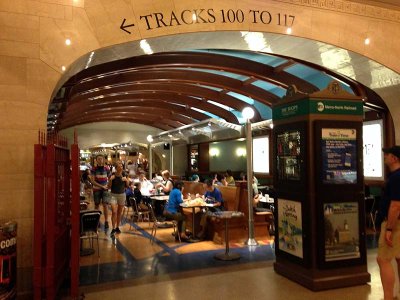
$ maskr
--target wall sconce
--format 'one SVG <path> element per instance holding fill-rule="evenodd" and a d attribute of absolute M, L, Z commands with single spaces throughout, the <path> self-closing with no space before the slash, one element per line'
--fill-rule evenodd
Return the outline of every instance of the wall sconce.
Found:
<path fill-rule="evenodd" d="M 219 156 L 219 154 L 220 152 L 218 148 L 210 148 L 209 152 L 210 156 L 215 157 Z"/>
<path fill-rule="evenodd" d="M 236 155 L 240 157 L 242 157 L 246 156 L 246 149 L 244 148 L 237 148 L 236 151 Z"/>

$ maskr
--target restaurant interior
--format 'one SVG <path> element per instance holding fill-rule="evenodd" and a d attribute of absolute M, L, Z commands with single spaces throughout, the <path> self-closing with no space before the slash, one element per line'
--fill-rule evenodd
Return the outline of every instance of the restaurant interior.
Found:
<path fill-rule="evenodd" d="M 370 89 L 342 76 L 303 61 L 271 54 L 225 50 L 208 50 L 176 53 L 163 53 L 129 58 L 92 67 L 62 83 L 49 107 L 48 131 L 58 131 L 72 141 L 77 134 L 81 153 L 81 170 L 94 167 L 96 155 L 102 155 L 110 165 L 122 160 L 125 166 L 132 162 L 142 166 L 149 181 L 163 170 L 169 170 L 174 180 L 184 180 L 185 184 L 183 195 L 204 193 L 204 185 L 194 186 L 191 180 L 197 174 L 201 182 L 231 169 L 236 182 L 234 186 L 222 187 L 224 199 L 229 202 L 229 211 L 237 211 L 243 214 L 244 219 L 231 221 L 227 227 L 220 219 L 212 225 L 205 240 L 187 243 L 174 241 L 174 228 L 160 228 L 153 237 L 152 230 L 155 223 L 150 214 L 146 219 L 138 219 L 135 210 L 125 206 L 121 223 L 121 234 L 110 236 L 110 230 L 105 228 L 104 213 L 100 216 L 99 251 L 90 244 L 94 251 L 80 257 L 80 286 L 90 286 L 115 281 L 153 279 L 160 275 L 205 269 L 227 264 L 213 258 L 218 254 L 233 252 L 239 258 L 231 261 L 235 265 L 271 262 L 275 259 L 274 212 L 276 197 L 274 193 L 273 154 L 274 143 L 272 109 L 281 99 L 294 94 L 308 95 L 328 88 L 334 79 L 340 88 L 352 97 L 363 98 L 363 120 L 364 132 L 374 133 L 363 136 L 364 172 L 366 195 L 367 247 L 376 247 L 376 211 L 384 176 L 380 148 L 394 139 L 390 113 L 380 97 Z M 253 212 L 248 182 L 249 173 L 257 177 L 259 192 L 270 199 L 266 205 L 268 213 Z M 85 209 L 92 210 L 94 206 L 91 191 L 88 187 L 80 192 Z M 188 211 L 188 231 L 196 232 L 199 221 Z M 246 107 L 252 107 L 253 113 L 251 117 L 244 116 Z M 297 171 L 288 162 L 286 171 L 293 174 Z"/>

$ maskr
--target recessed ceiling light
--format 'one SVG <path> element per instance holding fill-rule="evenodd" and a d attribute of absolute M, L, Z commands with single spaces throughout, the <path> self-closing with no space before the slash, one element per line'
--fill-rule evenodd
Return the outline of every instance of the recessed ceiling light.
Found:
<path fill-rule="evenodd" d="M 63 66 L 61 67 L 62 71 L 65 71 L 67 69 L 65 68 L 67 67 Z"/>
<path fill-rule="evenodd" d="M 369 45 L 370 43 L 370 39 L 368 38 L 366 38 L 364 42 L 366 44 L 364 45 Z"/>
<path fill-rule="evenodd" d="M 71 40 L 70 39 L 66 39 L 65 42 L 65 43 L 67 46 L 71 45 Z"/>

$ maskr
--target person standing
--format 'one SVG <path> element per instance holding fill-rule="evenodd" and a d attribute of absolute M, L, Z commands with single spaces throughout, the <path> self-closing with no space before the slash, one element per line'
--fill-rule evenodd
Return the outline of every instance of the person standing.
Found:
<path fill-rule="evenodd" d="M 384 162 L 390 172 L 385 184 L 384 192 L 382 201 L 384 205 L 380 207 L 385 211 L 381 212 L 386 218 L 386 220 L 382 222 L 378 249 L 377 262 L 379 266 L 381 280 L 384 292 L 384 300 L 394 299 L 393 295 L 394 291 L 395 277 L 395 273 L 391 262 L 395 257 L 398 269 L 400 269 L 400 192 L 400 146 L 393 146 L 393 147 L 381 149 L 384 153 Z"/>
<path fill-rule="evenodd" d="M 104 196 L 104 192 L 108 190 L 108 177 L 110 173 L 109 167 L 104 165 L 104 156 L 100 154 L 96 156 L 96 161 L 97 165 L 91 170 L 91 176 L 89 177 L 93 187 L 93 194 L 95 205 L 95 209 L 99 209 L 100 202 L 103 206 L 103 212 L 105 219 L 104 228 L 107 229 L 109 228 L 108 219 L 108 203 Z"/>
<path fill-rule="evenodd" d="M 119 226 L 121 219 L 121 217 L 126 198 L 125 189 L 128 187 L 129 181 L 123 174 L 123 170 L 124 170 L 122 162 L 117 162 L 115 174 L 110 177 L 107 187 L 111 189 L 111 201 L 110 201 L 112 212 L 111 220 L 112 224 L 112 230 L 110 234 L 111 235 L 117 234 L 121 233 Z"/>

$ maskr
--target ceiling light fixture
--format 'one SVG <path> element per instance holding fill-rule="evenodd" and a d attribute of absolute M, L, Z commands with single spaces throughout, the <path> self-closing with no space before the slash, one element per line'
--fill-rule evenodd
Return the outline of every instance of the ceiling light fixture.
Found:
<path fill-rule="evenodd" d="M 291 33 L 292 35 L 292 29 L 293 28 L 289 27 L 286 29 L 286 33 L 290 35 Z"/>
<path fill-rule="evenodd" d="M 365 45 L 369 45 L 370 43 L 370 38 L 366 38 L 364 42 Z"/>
<path fill-rule="evenodd" d="M 71 45 L 71 40 L 70 39 L 66 39 L 65 42 L 65 43 L 67 46 Z"/>

